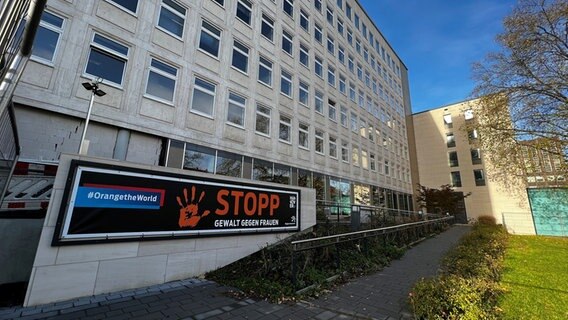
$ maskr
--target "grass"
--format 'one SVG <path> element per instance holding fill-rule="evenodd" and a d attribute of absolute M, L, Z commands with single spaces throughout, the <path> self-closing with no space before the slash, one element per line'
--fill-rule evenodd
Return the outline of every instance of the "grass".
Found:
<path fill-rule="evenodd" d="M 501 280 L 501 284 L 506 290 L 499 303 L 499 308 L 503 310 L 503 319 L 568 319 L 568 238 L 564 238 L 536 236 L 511 236 L 504 261 L 504 269 Z"/>

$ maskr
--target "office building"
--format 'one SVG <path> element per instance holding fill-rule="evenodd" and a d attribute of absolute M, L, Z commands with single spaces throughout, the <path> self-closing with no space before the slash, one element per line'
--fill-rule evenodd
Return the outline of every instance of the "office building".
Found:
<path fill-rule="evenodd" d="M 95 98 L 87 134 L 89 156 L 198 171 L 316 188 L 318 200 L 380 205 L 403 210 L 412 210 L 412 183 L 406 124 L 410 113 L 407 69 L 357 0 L 271 0 L 261 1 L 239 0 L 155 0 L 151 1 L 121 0 L 79 1 L 50 0 L 43 15 L 31 58 L 14 95 L 23 162 L 57 163 L 61 153 L 77 153 L 91 94 L 81 83 L 102 79 L 100 87 L 107 95 Z"/>

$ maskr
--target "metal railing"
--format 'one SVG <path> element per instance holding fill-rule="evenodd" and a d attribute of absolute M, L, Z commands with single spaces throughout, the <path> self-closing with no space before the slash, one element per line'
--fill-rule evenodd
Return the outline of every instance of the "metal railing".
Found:
<path fill-rule="evenodd" d="M 394 243 L 398 246 L 407 245 L 435 232 L 439 231 L 454 221 L 454 216 L 446 216 L 434 218 L 431 215 L 429 218 L 419 221 L 390 226 L 352 232 L 301 240 L 291 241 L 292 253 L 292 282 L 296 288 L 297 282 L 297 267 L 298 259 L 297 254 L 301 252 L 333 246 L 335 247 L 336 266 L 338 270 L 341 265 L 341 249 L 339 245 L 345 243 L 359 241 L 363 241 L 363 245 L 366 247 L 367 239 L 381 237 L 385 246 L 390 243 Z"/>

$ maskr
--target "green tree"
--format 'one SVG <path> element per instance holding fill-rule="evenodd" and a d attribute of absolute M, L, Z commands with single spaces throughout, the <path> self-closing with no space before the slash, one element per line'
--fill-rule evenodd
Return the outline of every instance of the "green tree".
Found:
<path fill-rule="evenodd" d="M 498 52 L 490 53 L 483 62 L 474 64 L 473 71 L 477 85 L 473 94 L 480 98 L 475 109 L 477 121 L 468 124 L 476 127 L 480 137 L 480 145 L 491 158 L 489 162 L 501 173 L 503 178 L 526 175 L 526 160 L 519 145 L 556 157 L 556 170 L 565 177 L 567 172 L 568 138 L 568 0 L 520 0 L 511 14 L 504 19 L 504 31 L 495 38 L 502 49 Z"/>

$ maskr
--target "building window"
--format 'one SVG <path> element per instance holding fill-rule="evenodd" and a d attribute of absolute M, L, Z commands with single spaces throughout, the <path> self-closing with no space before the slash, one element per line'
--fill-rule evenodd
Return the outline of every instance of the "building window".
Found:
<path fill-rule="evenodd" d="M 50 63 L 54 61 L 55 52 L 58 46 L 59 39 L 63 31 L 64 19 L 57 16 L 49 12 L 45 11 L 42 14 L 40 24 L 36 36 L 34 40 L 32 53 L 34 58 L 38 58 L 43 61 Z"/>
<path fill-rule="evenodd" d="M 261 34 L 266 38 L 271 41 L 273 41 L 274 29 L 274 21 L 266 15 L 263 12 L 262 17 L 261 30 Z"/>
<path fill-rule="evenodd" d="M 476 140 L 478 138 L 478 134 L 476 129 L 472 129 L 474 130 L 468 130 L 468 136 L 469 140 Z"/>
<path fill-rule="evenodd" d="M 315 58 L 315 63 L 314 70 L 315 74 L 321 78 L 323 78 L 323 62 L 322 58 L 316 55 Z"/>
<path fill-rule="evenodd" d="M 299 102 L 304 105 L 307 106 L 308 106 L 309 102 L 309 85 L 306 83 L 302 81 L 300 81 L 299 86 Z"/>
<path fill-rule="evenodd" d="M 331 100 L 329 100 L 328 103 L 328 115 L 329 119 L 335 122 L 336 120 L 336 109 L 335 102 Z"/>
<path fill-rule="evenodd" d="M 221 31 L 215 27 L 211 24 L 205 21 L 202 21 L 201 33 L 199 47 L 200 49 L 216 58 L 218 57 L 220 40 L 221 36 Z"/>
<path fill-rule="evenodd" d="M 291 17 L 293 18 L 293 0 L 283 0 L 283 11 Z"/>
<path fill-rule="evenodd" d="M 346 95 L 346 80 L 345 76 L 341 75 L 339 77 L 339 90 L 342 94 Z"/>
<path fill-rule="evenodd" d="M 369 157 L 370 168 L 372 171 L 376 171 L 376 158 L 375 154 L 371 153 L 370 152 Z"/>
<path fill-rule="evenodd" d="M 332 158 L 337 159 L 337 142 L 336 137 L 332 136 L 329 136 L 329 156 Z"/>
<path fill-rule="evenodd" d="M 454 187 L 462 187 L 461 176 L 459 171 L 452 171 L 451 174 L 451 186 Z"/>
<path fill-rule="evenodd" d="M 374 142 L 375 138 L 374 140 L 375 131 L 372 125 L 370 125 L 368 131 L 368 136 L 369 140 Z"/>
<path fill-rule="evenodd" d="M 117 5 L 121 8 L 136 14 L 137 10 L 138 0 L 107 0 Z"/>
<path fill-rule="evenodd" d="M 263 83 L 269 86 L 272 86 L 272 62 L 261 56 L 259 58 L 259 69 L 258 80 Z"/>
<path fill-rule="evenodd" d="M 299 128 L 298 126 L 299 131 L 298 138 L 298 144 L 300 148 L 308 149 L 309 147 L 309 127 L 307 124 L 299 123 Z"/>
<path fill-rule="evenodd" d="M 209 116 L 213 116 L 214 104 L 215 103 L 216 85 L 208 81 L 196 77 L 194 81 L 193 97 L 192 99 L 191 110 L 195 112 Z"/>
<path fill-rule="evenodd" d="M 324 154 L 324 135 L 323 131 L 315 129 L 315 152 L 319 154 Z"/>
<path fill-rule="evenodd" d="M 224 0 L 212 0 L 221 6 L 222 8 L 224 5 Z"/>
<path fill-rule="evenodd" d="M 251 25 L 252 5 L 248 0 L 238 0 L 237 5 L 236 17 L 248 25 Z"/>
<path fill-rule="evenodd" d="M 121 86 L 127 61 L 129 48 L 119 43 L 95 33 L 91 45 L 87 64 L 85 72 L 90 75 L 101 78 Z"/>
<path fill-rule="evenodd" d="M 347 128 L 348 126 L 348 112 L 346 107 L 342 106 L 340 106 L 340 122 L 343 127 Z"/>
<path fill-rule="evenodd" d="M 390 176 L 390 164 L 388 160 L 384 160 L 384 174 L 388 176 L 389 174 Z"/>
<path fill-rule="evenodd" d="M 279 140 L 290 143 L 291 139 L 291 120 L 289 117 L 281 115 L 280 117 L 279 128 Z"/>
<path fill-rule="evenodd" d="M 353 146 L 352 149 L 351 157 L 352 159 L 352 164 L 356 166 L 358 166 L 360 165 L 359 160 L 359 150 L 357 146 Z"/>
<path fill-rule="evenodd" d="M 309 68 L 309 49 L 302 44 L 300 44 L 300 53 L 299 60 L 301 64 L 308 68 Z"/>
<path fill-rule="evenodd" d="M 191 144 L 186 144 L 186 148 L 185 152 L 183 168 L 189 170 L 200 171 L 198 172 L 214 173 L 215 167 L 215 150 L 210 148 L 200 146 Z"/>
<path fill-rule="evenodd" d="M 359 31 L 360 27 L 360 21 L 359 16 L 356 12 L 354 15 L 354 24 L 357 30 L 358 29 Z"/>
<path fill-rule="evenodd" d="M 360 123 L 359 132 L 362 138 L 367 138 L 367 125 L 365 120 L 361 119 Z"/>
<path fill-rule="evenodd" d="M 364 169 L 368 169 L 368 154 L 366 150 L 361 150 L 361 165 Z"/>
<path fill-rule="evenodd" d="M 332 26 L 333 26 L 334 22 L 333 23 L 334 18 L 334 14 L 333 10 L 329 7 L 327 7 L 326 14 L 326 18 L 328 23 Z"/>
<path fill-rule="evenodd" d="M 336 85 L 336 79 L 335 70 L 332 66 L 331 68 L 328 64 L 328 83 L 330 86 L 335 87 Z"/>
<path fill-rule="evenodd" d="M 239 42 L 235 40 L 234 39 L 233 49 L 232 62 L 232 66 L 246 74 L 248 73 L 248 64 L 249 52 L 249 48 L 245 46 Z"/>
<path fill-rule="evenodd" d="M 363 81 L 363 72 L 362 65 L 358 63 L 357 66 L 357 76 L 360 81 Z"/>
<path fill-rule="evenodd" d="M 169 102 L 173 102 L 177 78 L 177 68 L 171 66 L 156 59 L 152 58 L 151 61 L 148 76 L 148 80 L 146 90 L 146 94 Z"/>
<path fill-rule="evenodd" d="M 469 109 L 464 111 L 464 116 L 465 120 L 470 120 L 474 118 L 474 115 L 473 110 Z"/>
<path fill-rule="evenodd" d="M 323 114 L 323 94 L 321 91 L 317 90 L 315 92 L 315 111 L 321 114 Z"/>
<path fill-rule="evenodd" d="M 327 46 L 328 52 L 332 55 L 334 55 L 334 46 L 335 48 L 334 39 L 332 37 L 328 36 L 327 41 Z"/>
<path fill-rule="evenodd" d="M 235 125 L 241 127 L 245 127 L 245 114 L 246 98 L 243 97 L 234 93 L 230 92 L 229 95 L 229 99 L 227 117 L 227 122 Z"/>
<path fill-rule="evenodd" d="M 449 129 L 453 128 L 452 118 L 451 114 L 447 113 L 443 115 L 443 117 L 444 123 L 446 128 Z M 384 77 L 384 72 L 383 74 L 383 79 Z"/>
<path fill-rule="evenodd" d="M 256 109 L 256 113 L 255 130 L 259 133 L 268 136 L 270 136 L 271 119 L 271 110 L 267 107 L 261 105 L 257 105 Z"/>
<path fill-rule="evenodd" d="M 353 46 L 353 35 L 351 29 L 348 28 L 347 31 L 347 40 L 350 45 Z"/>
<path fill-rule="evenodd" d="M 346 2 L 345 12 L 347 17 L 351 20 L 352 18 L 352 9 L 350 5 Z"/>
<path fill-rule="evenodd" d="M 350 100 L 354 102 L 356 102 L 356 93 L 354 85 L 351 83 L 350 82 L 349 94 Z"/>
<path fill-rule="evenodd" d="M 473 170 L 475 182 L 476 186 L 484 186 L 486 185 L 484 172 L 483 171 L 482 169 L 475 169 L 477 170 Z"/>
<path fill-rule="evenodd" d="M 215 174 L 236 177 L 242 177 L 242 167 L 243 159 L 242 155 L 239 155 L 227 152 L 221 151 L 217 151 L 216 167 Z"/>
<path fill-rule="evenodd" d="M 453 133 L 447 133 L 446 136 L 446 140 L 447 146 L 448 148 L 455 147 L 456 145 L 455 137 Z"/>
<path fill-rule="evenodd" d="M 349 161 L 349 149 L 348 142 L 342 140 L 341 147 L 341 157 L 342 161 L 348 163 Z"/>
<path fill-rule="evenodd" d="M 477 164 L 481 164 L 482 162 L 480 151 L 481 150 L 477 148 L 475 149 L 471 149 L 471 154 L 472 164 L 476 165 Z"/>
<path fill-rule="evenodd" d="M 358 134 L 358 128 L 359 130 L 358 123 L 358 119 L 357 115 L 352 112 L 351 115 L 351 131 Z"/>
<path fill-rule="evenodd" d="M 309 16 L 304 10 L 300 10 L 300 25 L 302 29 L 309 33 Z"/>
<path fill-rule="evenodd" d="M 167 32 L 170 33 L 179 38 L 182 38 L 184 29 L 185 17 L 186 13 L 186 9 L 175 2 L 171 0 L 162 0 L 161 8 L 159 17 L 158 26 Z"/>
<path fill-rule="evenodd" d="M 269 182 L 273 181 L 273 163 L 271 162 L 261 160 L 257 159 L 254 159 L 253 170 L 253 180 L 263 181 L 267 181 Z"/>
<path fill-rule="evenodd" d="M 321 0 L 314 0 L 314 6 L 317 11 L 321 13 L 322 9 L 322 5 Z"/>
<path fill-rule="evenodd" d="M 285 30 L 283 30 L 282 35 L 282 50 L 290 55 L 293 55 L 293 37 L 290 33 Z"/>
<path fill-rule="evenodd" d="M 345 64 L 345 57 L 344 48 L 342 46 L 338 46 L 338 59 L 341 64 Z"/>
<path fill-rule="evenodd" d="M 360 38 L 356 38 L 355 47 L 356 51 L 360 56 L 361 54 L 361 43 L 359 39 Z"/>
<path fill-rule="evenodd" d="M 459 166 L 458 155 L 456 151 L 453 151 L 448 153 L 449 165 L 451 167 L 455 167 Z"/>
<path fill-rule="evenodd" d="M 292 84 L 292 75 L 286 71 L 285 70 L 281 70 L 281 81 L 280 85 L 281 89 L 281 93 L 289 97 L 292 97 L 292 89 L 293 91 Z"/>
<path fill-rule="evenodd" d="M 337 30 L 339 34 L 343 36 L 344 34 L 344 24 L 342 20 L 340 19 L 338 19 L 337 26 Z"/>
<path fill-rule="evenodd" d="M 321 44 L 323 41 L 322 27 L 320 26 L 316 23 L 314 23 L 314 39 Z"/>
<path fill-rule="evenodd" d="M 349 71 L 353 74 L 355 74 L 354 63 L 353 57 L 350 55 L 348 55 L 348 67 Z"/>

